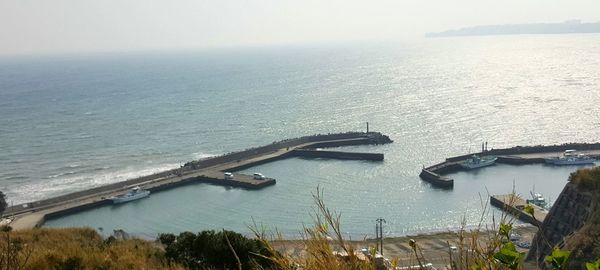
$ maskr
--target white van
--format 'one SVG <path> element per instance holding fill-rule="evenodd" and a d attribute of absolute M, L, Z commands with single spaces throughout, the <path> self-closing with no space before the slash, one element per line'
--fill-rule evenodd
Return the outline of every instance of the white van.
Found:
<path fill-rule="evenodd" d="M 224 172 L 224 177 L 226 180 L 230 180 L 233 179 L 233 174 L 229 172 Z"/>
<path fill-rule="evenodd" d="M 254 179 L 259 180 L 264 180 L 265 178 L 265 176 L 263 174 L 259 173 L 254 173 L 253 176 Z"/>

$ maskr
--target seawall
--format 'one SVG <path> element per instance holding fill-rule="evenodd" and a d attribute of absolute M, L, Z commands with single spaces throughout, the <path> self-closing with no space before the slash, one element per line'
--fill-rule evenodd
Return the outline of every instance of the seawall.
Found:
<path fill-rule="evenodd" d="M 545 145 L 529 146 L 518 146 L 501 149 L 495 149 L 474 153 L 467 154 L 446 158 L 445 161 L 422 169 L 420 176 L 421 179 L 428 182 L 437 187 L 450 188 L 453 186 L 453 180 L 442 175 L 463 170 L 459 163 L 474 155 L 483 156 L 489 156 L 487 155 L 497 156 L 497 163 L 516 165 L 539 164 L 545 162 L 543 157 L 536 156 L 535 154 L 547 154 L 551 153 L 562 154 L 565 150 L 574 149 L 581 151 L 595 151 L 587 155 L 596 158 L 600 158 L 600 143 L 569 143 L 565 144 L 544 146 Z"/>
<path fill-rule="evenodd" d="M 600 168 L 580 170 L 574 174 L 584 171 L 596 170 L 595 178 L 593 175 L 587 179 L 589 184 L 578 184 L 573 182 L 573 173 L 542 224 L 540 229 L 533 240 L 531 248 L 526 259 L 535 261 L 540 269 L 550 269 L 544 262 L 545 256 L 550 255 L 554 246 L 569 249 L 563 245 L 567 244 L 576 246 L 581 244 L 590 243 L 598 243 L 599 239 L 598 231 L 592 227 L 592 231 L 583 229 L 585 225 L 592 226 L 597 226 L 600 218 L 600 179 L 598 176 L 600 172 Z M 595 260 L 600 254 L 596 248 L 596 254 L 593 254 L 594 247 L 587 250 L 587 254 L 580 254 L 576 250 L 572 250 L 572 257 L 589 257 L 588 260 L 576 262 L 572 261 L 569 269 L 581 269 L 585 268 L 582 264 Z M 569 237 L 574 237 L 573 241 L 569 241 Z"/>
<path fill-rule="evenodd" d="M 425 169 L 423 169 L 420 174 L 421 179 L 430 183 L 435 187 L 443 188 L 445 189 L 449 189 L 453 188 L 454 184 L 454 180 L 440 175 L 438 174 Z"/>
<path fill-rule="evenodd" d="M 356 160 L 383 161 L 384 155 L 380 153 L 361 153 L 353 152 L 331 151 L 320 150 L 302 149 L 297 149 L 291 152 L 291 156 L 297 157 L 312 158 L 328 158 L 333 159 Z"/>
<path fill-rule="evenodd" d="M 204 168 L 223 163 L 249 158 L 278 150 L 278 149 L 295 147 L 299 145 L 306 144 L 305 148 L 318 148 L 333 147 L 353 145 L 376 144 L 384 144 L 393 142 L 389 137 L 380 133 L 372 132 L 368 133 L 358 132 L 347 132 L 349 133 L 328 134 L 316 135 L 284 140 L 260 147 L 253 148 L 216 157 L 203 159 L 186 163 L 182 168 L 177 170 L 183 171 Z"/>

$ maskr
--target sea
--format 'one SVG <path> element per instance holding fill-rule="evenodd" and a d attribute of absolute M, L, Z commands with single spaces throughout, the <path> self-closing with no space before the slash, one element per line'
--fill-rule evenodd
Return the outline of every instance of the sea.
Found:
<path fill-rule="evenodd" d="M 343 147 L 339 150 L 385 153 L 384 162 L 292 158 L 247 169 L 245 173 L 259 172 L 277 179 L 277 184 L 257 191 L 201 184 L 193 184 L 151 194 L 149 198 L 125 204 L 98 208 L 46 221 L 45 227 L 87 226 L 107 235 L 117 228 L 141 237 L 153 238 L 160 233 L 228 229 L 250 235 L 255 227 L 291 238 L 301 237 L 304 228 L 313 226 L 316 207 L 313 196 L 321 191 L 326 206 L 340 214 L 341 230 L 354 240 L 374 236 L 375 220 L 383 217 L 385 235 L 396 236 L 478 225 L 483 214 L 486 225 L 492 220 L 487 196 L 515 192 L 527 198 L 532 191 L 543 194 L 550 202 L 558 196 L 570 174 L 581 167 L 519 166 L 501 165 L 448 175 L 456 180 L 454 190 L 440 190 L 419 179 L 420 168 L 443 161 L 447 157 L 479 151 L 485 141 L 490 148 L 575 142 L 599 142 L 600 129 L 600 34 L 569 34 L 436 38 L 397 42 L 364 42 L 172 51 L 0 57 L 0 190 L 6 194 L 9 204 L 24 203 L 96 187 L 181 166 L 185 162 L 267 144 L 279 140 L 315 134 L 367 130 L 378 131 L 390 136 L 395 142 L 387 145 Z"/>

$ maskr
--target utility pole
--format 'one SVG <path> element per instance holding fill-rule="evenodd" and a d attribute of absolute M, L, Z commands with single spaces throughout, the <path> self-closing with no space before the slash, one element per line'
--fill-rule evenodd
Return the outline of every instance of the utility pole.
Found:
<path fill-rule="evenodd" d="M 370 123 L 366 122 L 366 133 L 369 133 L 369 124 Z"/>
<path fill-rule="evenodd" d="M 376 221 L 376 232 L 378 248 L 380 252 L 381 255 L 383 255 L 383 223 L 386 223 L 386 220 L 382 218 L 378 218 Z"/>
<path fill-rule="evenodd" d="M 375 236 L 376 242 L 376 248 L 375 248 L 377 252 L 379 249 L 379 223 L 376 222 L 375 235 L 376 237 Z"/>

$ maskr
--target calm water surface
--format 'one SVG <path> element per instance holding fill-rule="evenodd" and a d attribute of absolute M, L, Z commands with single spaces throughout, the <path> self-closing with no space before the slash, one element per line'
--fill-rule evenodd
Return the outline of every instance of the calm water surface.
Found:
<path fill-rule="evenodd" d="M 120 54 L 0 59 L 0 187 L 13 203 L 27 202 L 114 182 L 178 166 L 190 160 L 265 144 L 285 138 L 321 133 L 364 129 L 364 122 L 369 121 L 371 128 L 391 136 L 396 143 L 383 146 L 347 147 L 343 150 L 383 152 L 386 160 L 381 162 L 288 159 L 250 169 L 278 179 L 277 185 L 258 191 L 251 191 L 198 184 L 153 194 L 147 199 L 123 205 L 105 207 L 47 222 L 46 226 L 89 226 L 107 231 L 118 228 L 149 237 L 159 232 L 226 228 L 245 232 L 252 219 L 278 229 L 287 235 L 296 236 L 304 224 L 310 224 L 313 205 L 311 194 L 317 186 L 323 187 L 328 205 L 342 212 L 344 230 L 356 237 L 372 233 L 375 218 L 383 217 L 387 220 L 386 232 L 393 235 L 458 226 L 463 214 L 473 224 L 482 212 L 478 196 L 510 192 L 514 186 L 518 193 L 527 195 L 532 188 L 552 199 L 557 197 L 573 167 L 556 168 L 538 165 L 513 167 L 503 165 L 451 175 L 456 181 L 453 191 L 437 190 L 418 179 L 421 165 L 440 162 L 446 157 L 477 150 L 485 140 L 494 148 L 522 145 L 598 141 L 600 119 L 600 35 L 589 35 L 523 36 L 432 39 L 397 44 L 359 44 L 152 54 Z"/>

